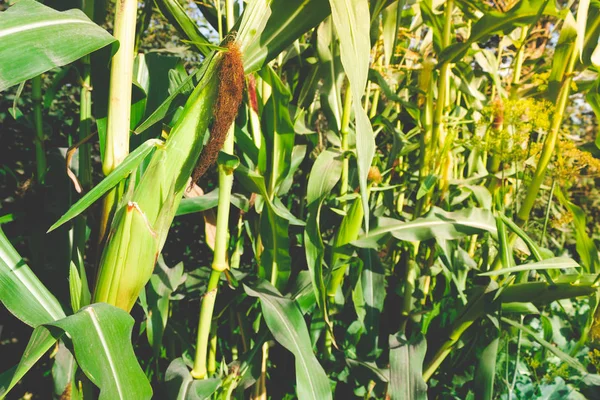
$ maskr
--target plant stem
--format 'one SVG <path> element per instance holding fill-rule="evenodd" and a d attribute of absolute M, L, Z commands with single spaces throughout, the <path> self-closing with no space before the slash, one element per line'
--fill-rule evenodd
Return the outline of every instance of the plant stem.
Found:
<path fill-rule="evenodd" d="M 216 323 L 211 325 L 210 334 L 209 348 L 208 357 L 208 362 L 207 371 L 209 376 L 212 376 L 216 371 L 216 360 L 217 338 L 217 327 Z"/>
<path fill-rule="evenodd" d="M 578 58 L 575 51 L 575 46 L 572 46 L 567 69 L 557 98 L 556 109 L 554 113 L 550 130 L 544 142 L 541 154 L 533 177 L 527 191 L 526 196 L 517 214 L 515 222 L 522 227 L 528 220 L 541 186 L 545 178 L 547 168 L 553 155 L 558 139 L 560 128 L 569 97 L 575 64 Z"/>
<path fill-rule="evenodd" d="M 217 271 L 213 269 L 210 275 L 206 293 L 203 298 L 200 313 L 200 317 L 198 327 L 196 352 L 193 370 L 191 371 L 191 375 L 196 379 L 204 379 L 207 375 L 207 363 L 208 341 L 211 325 L 212 315 L 214 310 L 214 306 L 216 298 L 221 271 Z"/>
<path fill-rule="evenodd" d="M 556 186 L 556 180 L 553 179 L 551 188 L 547 205 L 545 215 L 542 234 L 541 241 L 542 244 L 547 243 L 546 232 L 547 234 L 547 228 L 549 220 L 552 202 L 553 197 Z"/>
<path fill-rule="evenodd" d="M 433 121 L 433 128 L 431 138 L 431 146 L 433 158 L 431 161 L 435 163 L 440 160 L 436 156 L 437 150 L 441 145 L 440 141 L 445 140 L 445 131 L 444 124 L 446 105 L 448 99 L 448 95 L 450 71 L 450 62 L 444 61 L 440 67 L 440 74 L 438 80 L 438 94 Z M 454 0 L 449 0 L 445 3 L 444 18 L 444 28 L 442 40 L 442 48 L 444 49 L 451 45 L 451 38 L 452 16 Z M 444 188 L 446 182 L 440 182 L 439 188 Z M 442 192 L 440 197 L 444 197 Z M 430 198 L 429 195 L 424 197 Z M 447 157 L 451 156 L 448 153 Z M 432 165 L 432 170 L 435 170 Z"/>
<path fill-rule="evenodd" d="M 119 49 L 112 59 L 109 89 L 109 98 L 106 143 L 103 164 L 103 171 L 107 176 L 126 157 L 129 152 L 130 118 L 134 55 L 136 21 L 138 0 L 118 0 L 115 13 L 114 28 L 114 36 L 119 42 Z"/>
<path fill-rule="evenodd" d="M 91 95 L 91 79 L 90 56 L 86 55 L 81 59 L 82 65 L 80 103 L 80 114 L 79 135 L 78 139 L 82 140 L 89 136 L 91 132 L 91 112 L 92 108 Z M 80 258 L 85 254 L 86 232 L 87 227 L 85 214 L 78 216 L 74 223 L 73 240 L 73 253 L 72 258 L 77 266 L 81 269 L 83 266 Z M 79 160 L 78 177 L 83 190 L 86 191 L 90 188 L 92 183 L 91 174 L 91 152 L 89 143 L 84 143 L 79 148 Z"/>
<path fill-rule="evenodd" d="M 42 107 L 42 83 L 41 74 L 32 79 L 32 89 L 33 111 L 35 134 L 34 138 L 36 162 L 36 179 L 39 184 L 43 183 L 45 174 L 47 169 L 47 163 L 45 151 L 43 126 Z"/>
<path fill-rule="evenodd" d="M 515 86 L 520 85 L 521 81 L 522 67 L 524 61 L 525 49 L 525 42 L 527 38 L 528 30 L 528 26 L 521 27 L 521 32 L 519 40 L 520 46 L 517 52 L 515 59 L 515 64 L 513 76 L 512 85 Z"/>
<path fill-rule="evenodd" d="M 348 86 L 345 93 L 340 133 L 341 135 L 341 147 L 342 153 L 348 152 L 348 133 L 350 117 L 352 105 L 352 94 L 349 86 Z M 349 157 L 343 156 L 343 160 L 341 177 L 340 192 L 340 196 L 346 195 L 348 191 L 349 165 Z M 346 201 L 342 201 L 343 208 L 345 209 Z"/>
<path fill-rule="evenodd" d="M 224 166 L 219 165 L 219 194 L 213 263 L 206 294 L 202 301 L 198 331 L 196 354 L 192 376 L 197 379 L 204 379 L 207 374 L 207 353 L 208 341 L 220 275 L 228 266 L 227 258 L 228 228 L 232 183 L 233 185 L 233 171 L 227 171 Z M 233 125 L 232 125 L 229 132 L 222 151 L 232 155 L 234 143 Z"/>
<path fill-rule="evenodd" d="M 215 239 L 213 263 L 206 294 L 203 298 L 200 313 L 195 360 L 193 369 L 191 373 L 195 379 L 204 379 L 207 375 L 207 352 L 209 336 L 219 280 L 222 272 L 228 268 L 227 252 L 229 235 L 228 228 L 231 200 L 231 194 L 233 183 L 233 171 L 220 164 L 218 168 L 219 180 L 219 195 Z M 234 151 L 234 123 L 229 128 L 228 134 L 221 151 L 225 153 L 233 155 Z M 233 26 L 233 0 L 226 0 L 227 29 L 230 30 Z M 217 337 L 215 333 L 214 338 L 216 346 Z"/>
<path fill-rule="evenodd" d="M 109 97 L 106 138 L 102 168 L 105 175 L 107 175 L 122 162 L 129 152 L 130 121 L 134 57 L 137 9 L 138 0 L 117 0 L 114 23 L 114 36 L 119 42 L 119 49 L 113 57 L 111 63 L 109 90 Z M 98 246 L 100 247 L 107 234 L 116 206 L 119 202 L 121 192 L 115 188 L 108 192 L 103 201 L 98 239 Z"/>

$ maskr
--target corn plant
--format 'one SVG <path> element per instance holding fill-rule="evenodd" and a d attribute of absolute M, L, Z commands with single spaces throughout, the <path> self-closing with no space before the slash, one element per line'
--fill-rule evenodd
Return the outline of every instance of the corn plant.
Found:
<path fill-rule="evenodd" d="M 63 10 L 65 5 L 18 0 L 0 14 L 0 86 L 9 115 L 0 115 L 12 134 L 25 135 L 32 157 L 25 167 L 32 177 L 23 198 L 65 192 L 59 213 L 45 206 L 30 220 L 23 204 L 0 206 L 0 302 L 17 320 L 7 318 L 9 328 L 31 326 L 29 342 L 19 358 L 10 359 L 0 379 L 0 397 L 30 392 L 41 398 L 162 399 L 249 398 L 345 399 L 354 397 L 404 399 L 447 398 L 594 398 L 600 382 L 598 266 L 595 177 L 600 169 L 595 113 L 600 115 L 599 66 L 600 6 L 598 2 L 419 0 L 212 0 L 198 3 L 162 0 L 144 2 L 84 0 L 78 9 Z M 30 376 L 44 368 L 52 389 L 36 388 Z M 79 120 L 74 128 L 53 116 L 73 107 Z M 75 91 L 79 107 L 62 100 L 61 93 Z M 32 220 L 32 231 L 19 237 L 18 224 Z M 54 147 L 64 147 L 56 168 Z M 174 41 L 177 47 L 161 47 L 161 40 Z M 55 182 L 69 182 L 61 192 Z"/>

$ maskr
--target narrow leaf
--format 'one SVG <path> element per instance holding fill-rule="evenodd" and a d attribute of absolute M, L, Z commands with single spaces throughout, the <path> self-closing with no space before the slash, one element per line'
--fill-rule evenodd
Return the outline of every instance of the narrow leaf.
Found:
<path fill-rule="evenodd" d="M 482 232 L 490 232 L 495 235 L 497 231 L 495 220 L 491 212 L 487 210 L 476 208 L 471 208 L 453 212 L 447 212 L 435 207 L 427 216 L 412 221 L 404 222 L 389 218 L 380 218 L 380 226 L 372 230 L 352 243 L 358 247 L 377 247 L 377 240 L 389 233 L 399 240 L 410 241 L 424 241 L 432 238 L 449 240 Z"/>
<path fill-rule="evenodd" d="M 496 368 L 498 351 L 499 337 L 495 336 L 485 348 L 479 358 L 475 374 L 474 382 L 475 396 L 477 399 L 488 400 L 492 400 L 494 392 L 494 380 L 496 372 Z"/>
<path fill-rule="evenodd" d="M 362 106 L 362 96 L 365 90 L 369 71 L 370 51 L 370 28 L 369 5 L 367 0 L 330 0 L 333 22 L 340 41 L 341 60 L 348 78 L 352 92 L 356 126 L 356 143 L 359 185 L 361 193 L 366 231 L 369 231 L 369 210 L 367 180 L 368 174 L 375 152 L 375 142 L 373 130 L 366 112 Z"/>
<path fill-rule="evenodd" d="M 149 139 L 131 153 L 104 179 L 95 187 L 74 204 L 58 221 L 51 226 L 48 232 L 52 231 L 79 215 L 84 211 L 103 195 L 128 176 L 145 158 L 152 150 L 163 143 L 160 139 Z"/>
<path fill-rule="evenodd" d="M 63 318 L 65 314 L 57 300 L 39 280 L 13 247 L 0 228 L 0 300 L 9 311 L 22 321 L 31 326 L 35 326 Z"/>
<path fill-rule="evenodd" d="M 296 387 L 298 398 L 302 400 L 308 399 L 319 400 L 333 399 L 327 376 L 314 355 L 307 327 L 301 312 L 296 303 L 288 298 L 283 297 L 276 289 L 266 281 L 262 280 L 256 285 L 251 286 L 243 285 L 247 295 L 260 298 L 261 307 L 266 323 L 277 342 L 294 354 L 296 370 Z"/>
<path fill-rule="evenodd" d="M 567 257 L 555 257 L 557 258 L 546 259 L 542 261 L 496 270 L 478 274 L 481 276 L 493 276 L 504 275 L 512 273 L 527 271 L 545 270 L 554 269 L 575 268 L 582 267 L 572 259 Z"/>
<path fill-rule="evenodd" d="M 425 356 L 427 346 L 424 336 L 420 334 L 409 341 L 403 333 L 389 336 L 390 357 L 390 396 L 392 400 L 422 400 L 427 399 L 427 385 L 424 380 L 422 375 L 423 363 Z"/>

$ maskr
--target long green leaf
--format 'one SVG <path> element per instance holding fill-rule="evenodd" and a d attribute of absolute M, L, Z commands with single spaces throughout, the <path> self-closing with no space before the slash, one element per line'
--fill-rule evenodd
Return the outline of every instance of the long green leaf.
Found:
<path fill-rule="evenodd" d="M 257 284 L 252 286 L 244 285 L 245 292 L 249 295 L 260 299 L 262 312 L 266 323 L 277 342 L 294 354 L 296 368 L 296 390 L 299 399 L 327 400 L 332 398 L 331 390 L 329 386 L 329 381 L 325 372 L 314 355 L 307 327 L 301 312 L 296 303 L 288 298 L 283 297 L 276 289 L 266 281 L 262 280 Z"/>
<path fill-rule="evenodd" d="M 100 400 L 151 399 L 152 389 L 136 358 L 131 342 L 131 335 L 134 319 L 122 310 L 104 303 L 98 303 L 83 308 L 76 314 L 36 327 L 22 360 L 16 370 L 9 371 L 0 377 L 0 395 L 5 394 L 23 375 L 24 367 L 30 368 L 52 345 L 59 337 L 66 333 L 71 339 L 78 364 L 90 380 L 100 388 Z M 5 387 L 5 378 L 10 378 L 9 385 Z M 49 328 L 58 328 L 60 333 L 56 334 L 57 330 Z"/>
<path fill-rule="evenodd" d="M 80 10 L 71 10 L 63 12 L 58 12 L 34 0 L 21 0 L 0 15 L 0 39 L 2 43 L 0 51 L 0 91 L 38 75 L 53 68 L 70 63 L 115 41 L 109 33 L 88 19 L 86 15 Z"/>
<path fill-rule="evenodd" d="M 484 349 L 479 359 L 475 373 L 474 385 L 475 389 L 475 396 L 477 399 L 488 400 L 493 400 L 493 395 L 494 381 L 496 373 L 497 358 L 498 352 L 499 337 L 495 336 Z"/>
<path fill-rule="evenodd" d="M 172 25 L 185 34 L 190 41 L 194 44 L 202 55 L 206 57 L 211 51 L 210 42 L 200 31 L 197 24 L 187 13 L 179 1 L 175 0 L 154 0 L 161 12 L 169 21 Z"/>
<path fill-rule="evenodd" d="M 307 189 L 307 198 L 308 212 L 306 229 L 304 233 L 305 249 L 306 258 L 317 302 L 320 308 L 325 311 L 326 303 L 326 298 L 325 281 L 323 271 L 324 246 L 321 235 L 320 224 L 320 216 L 321 206 L 324 200 L 331 192 L 339 180 L 342 172 L 342 164 L 339 154 L 331 151 L 326 150 L 319 155 L 313 166 L 308 180 Z M 322 172 L 327 170 L 327 174 Z"/>
<path fill-rule="evenodd" d="M 65 314 L 57 300 L 39 280 L 16 251 L 0 228 L 0 300 L 8 310 L 23 322 L 33 327 L 59 319 L 64 318 Z"/>
<path fill-rule="evenodd" d="M 543 14 L 556 16 L 560 14 L 555 10 L 554 1 L 544 0 L 521 0 L 512 8 L 508 12 L 492 11 L 486 12 L 473 26 L 468 40 L 458 43 L 452 45 L 442 51 L 439 62 L 454 62 L 464 56 L 473 43 L 482 42 L 494 34 L 508 34 L 517 27 L 532 24 Z"/>
<path fill-rule="evenodd" d="M 52 335 L 47 329 L 41 327 L 34 330 L 19 364 L 0 375 L 0 398 L 4 398 L 19 381 L 34 365 L 56 342 L 57 338 Z"/>
<path fill-rule="evenodd" d="M 76 314 L 47 325 L 61 329 L 71 337 L 77 362 L 88 378 L 100 388 L 100 400 L 135 399 L 149 399 L 152 395 L 152 389 L 138 362 L 131 343 L 131 336 L 134 320 L 128 313 L 116 307 L 103 303 L 98 303 L 83 308 Z"/>
<path fill-rule="evenodd" d="M 582 267 L 577 262 L 570 258 L 566 257 L 556 257 L 537 262 L 515 266 L 478 274 L 481 276 L 495 276 L 526 271 L 532 271 L 554 269 L 575 268 Z"/>
<path fill-rule="evenodd" d="M 244 58 L 244 68 L 247 73 L 256 71 L 276 56 L 305 32 L 319 24 L 330 12 L 328 5 L 322 0 L 256 0 L 249 3 L 240 25 L 239 34 L 243 39 L 241 46 Z"/>
<path fill-rule="evenodd" d="M 375 359 L 377 356 L 379 332 L 380 318 L 383 308 L 386 295 L 384 269 L 376 251 L 372 249 L 361 249 L 360 256 L 364 264 L 360 278 L 360 283 L 364 300 L 364 317 L 362 320 L 365 329 L 365 333 L 361 338 L 359 345 L 359 349 L 364 352 L 367 359 Z"/>
<path fill-rule="evenodd" d="M 169 399 L 178 400 L 201 400 L 210 399 L 211 397 L 221 384 L 221 379 L 215 378 L 200 380 L 194 380 L 188 368 L 182 358 L 177 358 L 171 362 L 165 374 L 166 388 L 166 393 Z"/>
<path fill-rule="evenodd" d="M 561 190 L 555 190 L 557 196 L 561 204 L 567 208 L 573 214 L 573 222 L 575 229 L 576 249 L 581 259 L 583 265 L 589 273 L 595 273 L 600 266 L 600 259 L 598 254 L 598 250 L 594 242 L 587 232 L 587 227 L 585 211 L 580 207 L 568 200 Z"/>
<path fill-rule="evenodd" d="M 403 333 L 389 336 L 390 360 L 390 396 L 392 400 L 420 400 L 427 399 L 427 385 L 422 377 L 423 366 L 427 345 L 424 336 L 420 334 L 409 341 Z"/>
<path fill-rule="evenodd" d="M 360 247 L 377 247 L 377 240 L 389 233 L 399 240 L 410 241 L 423 241 L 433 238 L 449 240 L 482 232 L 490 232 L 495 235 L 497 231 L 495 220 L 492 213 L 487 210 L 476 208 L 471 208 L 453 212 L 447 212 L 435 207 L 426 217 L 419 218 L 413 221 L 403 222 L 389 218 L 380 218 L 380 226 L 372 230 L 351 244 Z"/>
<path fill-rule="evenodd" d="M 576 359 L 565 353 L 557 347 L 540 337 L 532 330 L 530 328 L 509 319 L 505 317 L 501 317 L 502 322 L 517 328 L 521 330 L 532 338 L 545 348 L 551 352 L 567 364 L 585 375 L 589 375 L 587 369 Z"/>
<path fill-rule="evenodd" d="M 149 139 L 126 157 L 124 161 L 117 166 L 108 176 L 79 200 L 55 223 L 50 227 L 49 232 L 54 230 L 83 212 L 104 194 L 115 186 L 129 175 L 145 158 L 152 150 L 163 143 L 160 139 Z"/>
<path fill-rule="evenodd" d="M 367 0 L 330 0 L 333 22 L 340 41 L 341 59 L 350 84 L 352 92 L 356 126 L 356 146 L 359 184 L 362 198 L 366 231 L 369 231 L 369 210 L 367 180 L 368 175 L 375 152 L 375 142 L 373 130 L 366 112 L 362 106 L 362 98 L 368 78 L 370 57 L 370 37 L 369 6 Z"/>

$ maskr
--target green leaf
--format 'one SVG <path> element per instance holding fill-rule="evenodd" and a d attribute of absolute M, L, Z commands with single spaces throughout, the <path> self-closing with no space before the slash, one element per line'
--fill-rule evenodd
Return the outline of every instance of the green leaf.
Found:
<path fill-rule="evenodd" d="M 165 375 L 166 389 L 166 393 L 169 399 L 178 400 L 202 400 L 209 399 L 214 394 L 221 384 L 221 379 L 215 378 L 200 380 L 194 380 L 188 368 L 182 358 L 177 358 L 170 363 Z"/>
<path fill-rule="evenodd" d="M 316 159 L 311 170 L 307 185 L 307 201 L 308 209 L 307 222 L 304 234 L 305 250 L 306 258 L 317 302 L 317 303 L 326 316 L 326 298 L 325 281 L 323 271 L 323 266 L 324 246 L 321 235 L 320 224 L 320 217 L 321 207 L 324 200 L 331 192 L 339 180 L 342 172 L 342 162 L 339 154 L 325 149 Z M 327 174 L 322 172 L 327 170 Z"/>
<path fill-rule="evenodd" d="M 182 199 L 174 216 L 179 216 L 208 210 L 217 207 L 218 203 L 218 188 L 201 196 L 190 198 L 186 198 Z M 231 199 L 231 204 L 246 213 L 249 209 L 249 202 L 247 198 L 239 194 L 232 194 Z"/>
<path fill-rule="evenodd" d="M 515 234 L 525 242 L 534 258 L 538 261 L 542 261 L 543 259 L 548 258 L 546 254 L 548 251 L 539 247 L 517 224 L 515 224 L 513 220 L 507 217 L 503 214 L 499 214 L 498 216 L 506 226 L 512 230 Z"/>
<path fill-rule="evenodd" d="M 252 286 L 244 285 L 244 289 L 249 296 L 260 298 L 261 307 L 266 324 L 278 343 L 294 354 L 296 375 L 296 387 L 297 395 L 300 400 L 310 399 L 317 400 L 333 399 L 327 376 L 314 355 L 307 327 L 301 312 L 295 302 L 282 296 L 275 288 L 263 279 L 257 284 Z"/>
<path fill-rule="evenodd" d="M 427 385 L 424 380 L 422 375 L 424 358 L 427 348 L 427 344 L 422 333 L 408 341 L 404 333 L 389 336 L 390 360 L 390 396 L 392 400 L 422 400 L 427 399 Z"/>
<path fill-rule="evenodd" d="M 496 370 L 498 351 L 499 338 L 496 334 L 489 343 L 478 358 L 477 367 L 475 371 L 474 384 L 475 397 L 478 399 L 487 400 L 492 400 L 494 392 L 494 381 Z"/>
<path fill-rule="evenodd" d="M 442 47 L 442 39 L 444 22 L 439 12 L 435 12 L 433 2 L 432 0 L 426 0 L 419 3 L 420 6 L 421 16 L 426 24 L 431 28 L 433 36 L 433 43 L 435 52 L 439 54 Z M 440 60 L 440 65 L 442 62 Z"/>
<path fill-rule="evenodd" d="M 551 284 L 543 281 L 513 284 L 503 288 L 499 295 L 501 303 L 530 302 L 537 305 L 548 304 L 557 300 L 582 296 L 588 296 L 596 292 L 597 288 L 594 284 L 597 275 L 564 274 L 553 280 L 555 282 Z"/>
<path fill-rule="evenodd" d="M 556 11 L 553 1 L 547 0 L 521 0 L 507 12 L 495 11 L 488 11 L 472 26 L 470 35 L 468 40 L 454 44 L 443 50 L 438 61 L 439 63 L 446 62 L 455 62 L 464 56 L 472 44 L 485 41 L 494 34 L 499 34 L 506 35 L 516 28 L 520 26 L 530 25 L 536 22 L 542 14 L 555 16 L 560 15 Z"/>
<path fill-rule="evenodd" d="M 41 327 L 34 330 L 23 355 L 18 365 L 1 374 L 0 377 L 0 398 L 4 398 L 19 381 L 35 364 L 56 342 L 58 338 L 52 335 L 47 329 Z"/>
<path fill-rule="evenodd" d="M 232 174 L 239 165 L 240 161 L 238 157 L 234 155 L 229 154 L 222 151 L 220 151 L 218 155 L 217 161 L 218 165 L 223 166 L 227 174 Z"/>
<path fill-rule="evenodd" d="M 261 144 L 267 148 L 269 180 L 269 191 L 270 197 L 277 193 L 281 183 L 286 177 L 290 169 L 295 138 L 294 126 L 291 120 L 289 109 L 289 103 L 291 96 L 289 90 L 271 67 L 267 67 L 261 75 L 265 83 L 271 86 L 272 93 L 263 109 L 261 117 L 263 127 L 262 131 L 266 140 Z"/>
<path fill-rule="evenodd" d="M 382 25 L 383 29 L 382 32 L 383 46 L 385 57 L 385 65 L 387 66 L 391 63 L 397 43 L 398 33 L 401 22 L 402 12 L 406 4 L 406 0 L 396 0 L 382 11 Z"/>
<path fill-rule="evenodd" d="M 505 317 L 501 317 L 502 322 L 517 328 L 521 330 L 532 338 L 549 351 L 551 352 L 564 362 L 584 375 L 589 375 L 587 369 L 576 359 L 572 357 L 565 353 L 557 347 L 540 337 L 532 330 L 530 328 L 509 319 Z"/>
<path fill-rule="evenodd" d="M 134 320 L 128 313 L 116 307 L 103 303 L 98 303 L 83 308 L 75 314 L 47 325 L 61 329 L 71 337 L 77 362 L 88 378 L 100 388 L 100 400 L 127 399 L 149 399 L 152 395 L 152 390 L 147 378 L 139 365 L 131 343 L 131 336 Z"/>
<path fill-rule="evenodd" d="M 246 166 L 241 165 L 235 170 L 236 176 L 242 185 L 247 189 L 262 196 L 269 208 L 278 216 L 289 221 L 294 225 L 303 226 L 306 224 L 297 218 L 276 198 L 272 201 L 269 196 L 267 190 L 264 177 L 257 172 L 249 170 Z"/>
<path fill-rule="evenodd" d="M 65 314 L 57 300 L 39 280 L 16 251 L 0 228 L 0 300 L 9 311 L 23 322 L 33 327 L 59 319 L 64 318 Z"/>
<path fill-rule="evenodd" d="M 334 297 L 339 287 L 340 287 L 349 264 L 349 260 L 355 249 L 349 244 L 358 238 L 362 224 L 363 216 L 363 210 L 360 197 L 356 197 L 343 219 L 336 234 L 331 255 L 330 267 L 332 268 L 328 285 L 327 292 L 328 296 Z"/>
<path fill-rule="evenodd" d="M 155 266 L 155 271 L 150 280 L 149 285 L 146 285 L 146 293 L 147 309 L 144 310 L 146 314 L 146 330 L 148 341 L 157 356 L 160 354 L 164 332 L 166 326 L 169 318 L 171 294 L 186 280 L 187 276 L 184 272 L 183 263 L 180 263 L 171 268 L 167 266 L 161 254 Z"/>
<path fill-rule="evenodd" d="M 595 273 L 600 265 L 600 260 L 598 255 L 598 251 L 592 238 L 588 235 L 587 230 L 586 214 L 584 210 L 567 199 L 561 190 L 554 190 L 561 204 L 569 210 L 573 216 L 573 222 L 575 229 L 576 249 L 587 272 L 591 273 Z"/>
<path fill-rule="evenodd" d="M 100 388 L 99 400 L 128 399 L 150 399 L 152 395 L 152 389 L 144 373 L 139 365 L 131 343 L 131 334 L 134 322 L 133 318 L 126 312 L 116 307 L 103 303 L 98 303 L 83 308 L 75 314 L 53 322 L 41 325 L 35 329 L 24 356 L 17 370 L 29 369 L 52 345 L 58 338 L 66 333 L 71 338 L 77 362 L 88 378 Z M 12 385 L 18 381 L 18 374 L 13 374 Z M 4 387 L 4 382 L 2 378 L 2 387 Z"/>
<path fill-rule="evenodd" d="M 417 200 L 421 198 L 431 192 L 436 185 L 438 179 L 436 175 L 428 175 L 422 182 L 417 193 Z"/>
<path fill-rule="evenodd" d="M 556 257 L 537 262 L 515 266 L 514 267 L 504 268 L 498 270 L 481 273 L 478 276 L 496 276 L 525 271 L 531 271 L 555 269 L 575 268 L 582 267 L 572 259 L 567 257 Z"/>
<path fill-rule="evenodd" d="M 82 307 L 90 304 L 91 299 L 91 295 L 86 280 L 88 279 L 84 275 L 85 282 L 82 278 L 77 267 L 72 260 L 70 264 L 69 275 L 69 284 L 71 305 L 73 312 L 76 312 Z"/>
<path fill-rule="evenodd" d="M 82 399 L 82 395 L 78 389 L 78 383 L 79 381 L 76 377 L 76 372 L 78 369 L 75 359 L 63 341 L 61 339 L 58 343 L 57 350 L 55 350 L 54 361 L 52 368 L 52 372 L 54 391 L 54 396 L 60 398 L 66 392 L 70 392 L 71 394 L 70 400 L 77 400 Z"/>
<path fill-rule="evenodd" d="M 261 238 L 264 249 L 261 255 L 260 262 L 261 267 L 259 275 L 264 278 L 274 283 L 275 288 L 282 289 L 286 287 L 291 273 L 292 260 L 290 254 L 289 225 L 289 221 L 280 217 L 274 212 L 272 208 L 268 208 L 260 215 L 260 226 Z"/>
<path fill-rule="evenodd" d="M 177 108 L 185 103 L 187 98 L 191 91 L 189 86 L 193 85 L 195 79 L 200 77 L 206 72 L 206 68 L 200 68 L 195 72 L 182 81 L 175 89 L 171 90 L 169 96 L 142 122 L 135 128 L 134 133 L 139 134 L 145 131 L 161 121 L 167 116 L 173 114 Z M 204 62 L 203 65 L 208 65 L 214 55 L 210 55 Z"/>
<path fill-rule="evenodd" d="M 250 3 L 244 12 L 240 26 L 238 38 L 242 38 L 240 45 L 244 59 L 244 67 L 247 74 L 258 70 L 275 57 L 283 50 L 304 33 L 318 24 L 330 13 L 329 7 L 321 0 L 257 0 Z"/>
<path fill-rule="evenodd" d="M 596 118 L 600 118 L 600 77 L 594 83 L 588 91 L 586 95 L 586 100 L 594 112 Z M 597 149 L 600 149 L 600 126 L 596 133 L 596 137 L 594 142 Z"/>
<path fill-rule="evenodd" d="M 0 64 L 0 91 L 36 76 L 55 67 L 65 65 L 116 41 L 109 33 L 88 19 L 81 10 L 71 10 L 63 12 L 56 11 L 36 1 L 30 0 L 20 0 L 6 11 L 0 13 L 0 37 L 2 44 L 0 51 L 0 59 L 5 61 Z"/>
<path fill-rule="evenodd" d="M 208 46 L 212 44 L 210 42 L 200 31 L 197 22 L 190 17 L 179 1 L 175 0 L 154 0 L 161 12 L 177 30 L 184 33 L 190 41 L 190 42 L 194 44 L 202 55 L 206 57 L 212 49 Z"/>
<path fill-rule="evenodd" d="M 341 129 L 342 107 L 341 92 L 345 77 L 341 63 L 339 51 L 333 30 L 333 24 L 329 16 L 317 27 L 316 46 L 317 53 L 320 61 L 317 65 L 318 70 L 316 78 L 322 80 L 322 85 L 320 89 L 321 107 L 327 118 L 330 123 L 330 128 L 339 130 Z"/>
<path fill-rule="evenodd" d="M 447 212 L 435 207 L 427 216 L 408 222 L 404 222 L 389 218 L 381 218 L 379 226 L 352 243 L 358 247 L 376 247 L 378 239 L 390 233 L 397 239 L 405 241 L 424 241 L 432 238 L 448 240 L 456 239 L 464 236 L 484 232 L 490 232 L 496 236 L 497 230 L 495 220 L 492 213 L 487 210 L 476 208 L 469 208 L 454 212 Z"/>
<path fill-rule="evenodd" d="M 365 332 L 361 337 L 359 344 L 359 350 L 365 353 L 365 358 L 374 360 L 378 355 L 378 343 L 380 319 L 383 308 L 386 295 L 385 285 L 386 286 L 384 269 L 380 259 L 376 251 L 372 249 L 362 249 L 360 256 L 364 263 L 359 282 L 361 286 L 364 303 L 364 315 L 362 322 L 364 326 Z"/>
<path fill-rule="evenodd" d="M 564 80 L 567 69 L 571 59 L 571 56 L 576 57 L 576 55 L 571 53 L 576 52 L 577 28 L 575 19 L 570 11 L 567 14 L 560 31 L 560 35 L 552 59 L 552 66 L 549 78 L 548 79 L 549 83 L 548 90 L 551 99 L 553 100 L 558 98 L 560 89 Z"/>
<path fill-rule="evenodd" d="M 123 162 L 116 167 L 108 176 L 79 200 L 55 223 L 51 226 L 48 232 L 52 231 L 79 215 L 107 192 L 128 176 L 145 158 L 155 148 L 163 144 L 162 140 L 156 139 L 149 139 L 127 156 Z"/>
<path fill-rule="evenodd" d="M 540 314 L 539 310 L 533 303 L 529 302 L 514 302 L 510 303 L 502 303 L 502 313 L 510 313 L 531 314 Z"/>
<path fill-rule="evenodd" d="M 370 30 L 369 7 L 367 0 L 330 0 L 333 22 L 340 41 L 341 60 L 348 78 L 352 92 L 356 127 L 356 141 L 358 176 L 364 214 L 365 227 L 367 232 L 369 231 L 369 210 L 367 178 L 375 152 L 375 142 L 373 130 L 366 112 L 362 106 L 362 96 L 365 90 L 369 72 L 370 52 Z"/>

